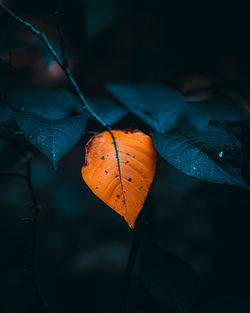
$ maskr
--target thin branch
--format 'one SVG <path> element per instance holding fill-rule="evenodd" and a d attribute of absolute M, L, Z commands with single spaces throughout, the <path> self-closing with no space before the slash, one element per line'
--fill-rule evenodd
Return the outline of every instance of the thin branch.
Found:
<path fill-rule="evenodd" d="M 71 85 L 75 91 L 83 105 L 84 109 L 88 111 L 90 115 L 98 121 L 103 127 L 108 128 L 109 125 L 104 121 L 102 119 L 98 114 L 94 112 L 87 102 L 85 98 L 79 88 L 78 85 L 72 75 L 70 70 L 68 66 L 65 65 L 54 49 L 44 33 L 43 33 L 34 27 L 33 25 L 19 17 L 13 12 L 4 5 L 5 4 L 0 3 L 0 9 L 1 9 L 12 19 L 17 23 L 23 26 L 32 33 L 40 39 L 46 47 L 51 55 L 61 68 L 63 70 Z"/>
<path fill-rule="evenodd" d="M 15 177 L 19 177 L 25 179 L 30 195 L 32 202 L 32 209 L 34 210 L 34 214 L 32 218 L 23 218 L 22 221 L 29 222 L 31 223 L 32 238 L 31 249 L 31 259 L 29 267 L 25 267 L 24 271 L 31 281 L 41 306 L 44 312 L 49 313 L 48 305 L 44 297 L 42 292 L 37 278 L 36 267 L 36 261 L 37 239 L 37 223 L 41 207 L 36 196 L 36 195 L 32 180 L 32 153 L 27 153 L 26 157 L 22 157 L 13 167 L 13 170 L 0 171 L 0 175 L 3 175 Z M 19 172 L 20 169 L 26 165 L 26 173 Z"/>
<path fill-rule="evenodd" d="M 30 23 L 25 21 L 19 17 L 13 12 L 4 5 L 5 4 L 0 3 L 0 8 L 10 17 L 17 23 L 23 26 L 32 33 L 40 39 L 47 48 L 49 52 L 64 72 L 75 92 L 78 96 L 83 105 L 83 108 L 88 111 L 90 115 L 98 121 L 101 125 L 107 129 L 113 139 L 119 171 L 121 176 L 119 157 L 117 145 L 115 137 L 112 132 L 111 126 L 104 121 L 102 119 L 98 114 L 94 112 L 87 102 L 85 98 L 79 88 L 78 85 L 72 75 L 67 63 L 62 60 L 58 55 L 48 40 L 44 33 L 43 33 L 37 29 Z M 132 273 L 135 262 L 140 241 L 140 236 L 141 230 L 136 230 L 132 247 L 127 266 L 124 275 L 124 304 L 123 308 L 121 312 L 126 312 L 127 304 L 128 292 Z M 38 215 L 40 211 L 36 211 Z"/>
<path fill-rule="evenodd" d="M 31 221 L 32 229 L 32 249 L 31 253 L 32 257 L 31 266 L 31 270 L 34 276 L 36 274 L 35 271 L 35 267 L 36 247 L 36 240 L 37 236 L 36 231 L 36 223 L 38 219 L 40 211 L 41 206 L 40 205 L 38 202 L 34 189 L 32 181 L 32 165 L 31 160 L 29 160 L 26 165 L 27 173 L 27 185 L 29 190 L 33 205 L 32 206 L 34 210 L 34 215 Z"/>
<path fill-rule="evenodd" d="M 142 228 L 143 224 L 141 219 L 139 219 L 134 232 L 133 237 L 132 243 L 129 256 L 128 259 L 125 270 L 123 274 L 122 283 L 122 292 L 121 290 L 122 299 L 120 309 L 120 313 L 126 313 L 128 308 L 129 290 L 131 282 L 133 271 L 138 253 L 142 235 Z"/>
<path fill-rule="evenodd" d="M 99 132 L 88 130 L 87 130 L 83 132 L 83 135 L 95 135 L 99 133 Z"/>
<path fill-rule="evenodd" d="M 33 160 L 29 159 L 26 164 L 27 176 L 26 180 L 29 191 L 32 201 L 32 207 L 34 210 L 34 214 L 30 221 L 31 223 L 32 233 L 31 256 L 31 260 L 30 269 L 24 268 L 24 271 L 28 277 L 30 277 L 38 298 L 42 307 L 45 312 L 49 313 L 48 303 L 47 302 L 44 297 L 37 279 L 36 266 L 36 262 L 37 240 L 37 223 L 39 216 L 41 207 L 36 196 L 32 180 L 32 161 Z"/>
<path fill-rule="evenodd" d="M 64 66 L 64 67 L 68 67 L 68 58 L 66 52 L 65 46 L 65 42 L 63 33 L 61 19 L 59 11 L 56 11 L 55 14 L 57 26 L 58 36 L 59 34 L 60 45 L 62 57 L 62 62 Z"/>

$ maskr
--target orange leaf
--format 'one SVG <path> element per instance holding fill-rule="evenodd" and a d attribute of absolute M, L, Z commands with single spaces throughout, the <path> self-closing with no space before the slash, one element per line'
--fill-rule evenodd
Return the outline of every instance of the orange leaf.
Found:
<path fill-rule="evenodd" d="M 103 132 L 92 137 L 86 146 L 85 163 L 82 168 L 82 177 L 91 190 L 104 202 L 124 218 L 130 227 L 134 229 L 134 224 L 137 217 L 142 208 L 153 179 L 155 173 L 156 167 L 157 154 L 151 138 L 147 135 L 138 130 L 133 131 L 129 130 L 115 130 L 111 132 L 114 135 L 118 152 L 118 160 L 116 155 L 115 146 L 111 134 L 107 131 Z"/>

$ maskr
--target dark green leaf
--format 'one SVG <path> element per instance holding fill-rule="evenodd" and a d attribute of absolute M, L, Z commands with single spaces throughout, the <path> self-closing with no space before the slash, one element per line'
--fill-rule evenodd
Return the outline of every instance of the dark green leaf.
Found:
<path fill-rule="evenodd" d="M 61 119 L 42 118 L 30 113 L 16 113 L 16 120 L 17 124 L 24 134 L 28 141 L 38 148 L 39 150 L 49 158 L 55 168 L 56 168 L 58 160 L 64 155 L 69 152 L 71 148 L 75 145 L 80 138 L 83 133 L 85 129 L 88 116 L 85 114 L 77 115 L 79 116 L 68 117 Z"/>
<path fill-rule="evenodd" d="M 159 133 L 167 132 L 176 126 L 177 122 L 182 116 L 184 112 L 186 101 L 176 92 L 165 87 L 151 84 L 132 85 L 120 84 L 108 84 L 108 90 L 125 106 L 131 111 Z"/>
<path fill-rule="evenodd" d="M 74 96 L 70 92 L 62 90 L 44 90 L 31 90 L 15 91 L 11 92 L 8 96 L 8 100 L 10 104 L 18 110 L 24 112 L 36 114 L 38 116 L 43 118 L 54 119 L 61 119 L 82 112 L 82 106 L 79 100 Z"/>
<path fill-rule="evenodd" d="M 189 313 L 193 307 L 196 295 L 196 283 L 194 275 L 190 267 L 186 264 L 178 257 L 163 250 L 155 244 L 151 243 L 146 245 L 147 247 L 143 259 L 143 268 L 142 277 L 144 285 L 153 297 L 170 312 L 181 313 Z"/>
<path fill-rule="evenodd" d="M 247 116 L 242 107 L 237 102 L 230 99 L 209 99 L 207 100 L 187 103 L 186 115 L 189 121 L 199 130 L 205 130 L 211 121 L 221 122 L 219 123 L 227 122 L 231 122 L 238 121 L 246 119 Z"/>
<path fill-rule="evenodd" d="M 94 111 L 101 117 L 104 122 L 110 125 L 112 125 L 119 121 L 121 119 L 126 115 L 128 111 L 124 108 L 112 101 L 107 99 L 99 98 L 91 98 L 87 99 L 89 104 Z"/>
<path fill-rule="evenodd" d="M 152 135 L 156 148 L 162 157 L 166 159 L 171 164 L 181 171 L 188 175 L 207 181 L 216 183 L 237 185 L 248 188 L 247 185 L 242 177 L 241 168 L 241 145 L 235 136 L 226 132 L 225 130 L 213 127 L 209 127 L 206 131 L 198 132 L 185 135 L 153 134 Z"/>

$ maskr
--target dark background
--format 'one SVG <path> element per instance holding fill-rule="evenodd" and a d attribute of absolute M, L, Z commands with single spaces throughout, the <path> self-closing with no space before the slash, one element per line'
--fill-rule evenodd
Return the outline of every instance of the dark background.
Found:
<path fill-rule="evenodd" d="M 109 96 L 104 86 L 110 82 L 148 82 L 164 84 L 192 97 L 232 93 L 244 98 L 248 106 L 250 78 L 249 18 L 245 9 L 239 6 L 221 5 L 212 6 L 203 4 L 199 8 L 165 1 L 140 1 L 104 0 L 38 1 L 4 1 L 11 9 L 46 33 L 58 47 L 57 27 L 54 12 L 59 11 L 71 68 L 85 96 Z M 34 150 L 35 160 L 33 167 L 33 180 L 42 209 L 38 225 L 38 242 L 37 265 L 40 284 L 52 312 L 117 312 L 121 301 L 120 284 L 127 260 L 132 238 L 132 232 L 121 217 L 96 198 L 82 181 L 80 169 L 84 161 L 84 146 L 90 136 L 83 136 L 73 150 L 60 161 L 58 171 L 54 170 L 46 158 L 20 138 L 22 145 Z M 185 175 L 169 165 L 159 157 L 157 173 L 146 203 L 151 215 L 150 222 L 156 241 L 168 251 L 180 257 L 192 267 L 198 279 L 200 293 L 197 307 L 204 306 L 204 313 L 213 304 L 212 312 L 223 312 L 218 307 L 229 308 L 232 313 L 250 312 L 249 299 L 250 286 L 249 221 L 250 193 L 242 188 L 206 183 Z M 40 306 L 31 283 L 23 273 L 23 268 L 30 262 L 31 226 L 19 220 L 31 214 L 27 207 L 31 200 L 25 185 L 19 178 L 1 178 L 0 185 L 1 216 L 0 221 L 1 272 L 0 313 L 41 312 Z M 0 45 L 1 59 L 8 61 L 6 30 L 11 38 L 13 64 L 12 75 L 4 66 L 0 71 L 1 87 L 9 84 L 11 88 L 69 88 L 63 74 L 48 54 L 27 31 L 5 19 L 1 13 L 0 18 Z M 151 297 L 139 278 L 141 260 L 139 256 L 130 289 L 129 312 L 164 312 L 163 308 Z M 148 128 L 130 113 L 113 128 L 135 127 L 147 132 Z M 15 150 L 9 146 L 0 153 L 1 168 L 9 167 L 17 158 Z M 100 126 L 92 121 L 88 123 L 88 129 L 101 130 Z M 235 311 L 231 310 L 231 303 L 236 303 L 242 307 Z"/>

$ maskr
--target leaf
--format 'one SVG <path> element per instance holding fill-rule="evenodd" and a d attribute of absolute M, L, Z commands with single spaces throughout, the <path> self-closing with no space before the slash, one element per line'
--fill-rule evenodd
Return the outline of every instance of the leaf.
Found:
<path fill-rule="evenodd" d="M 209 127 L 206 131 L 191 133 L 186 135 L 152 134 L 155 146 L 161 156 L 178 169 L 188 175 L 207 181 L 216 183 L 237 185 L 248 188 L 248 186 L 242 177 L 241 168 L 241 145 L 235 136 L 226 132 L 225 130 L 213 127 Z"/>
<path fill-rule="evenodd" d="M 4 103 L 1 100 L 0 102 L 0 124 L 8 121 L 12 119 L 13 117 L 14 119 L 14 114 L 12 110 Z"/>
<path fill-rule="evenodd" d="M 38 90 L 20 90 L 9 93 L 7 99 L 10 104 L 18 110 L 24 112 L 36 114 L 38 116 L 43 118 L 54 119 L 62 119 L 68 116 L 74 115 L 78 113 L 82 113 L 82 106 L 79 100 L 69 92 L 64 90 L 46 90 L 40 89 Z"/>
<path fill-rule="evenodd" d="M 238 103 L 230 99 L 210 99 L 206 100 L 197 102 L 195 101 L 187 103 L 186 115 L 189 121 L 199 130 L 204 130 L 209 125 L 211 121 L 216 121 L 221 123 L 226 122 L 231 122 L 238 121 L 246 119 L 247 115 L 244 111 L 239 105 Z"/>
<path fill-rule="evenodd" d="M 116 140 L 118 152 L 118 160 L 116 155 L 115 146 L 111 134 L 107 131 L 93 136 L 86 147 L 85 163 L 82 168 L 82 177 L 91 190 L 104 202 L 124 218 L 130 227 L 133 228 L 136 219 L 142 208 L 154 176 L 156 168 L 156 161 L 157 155 L 151 137 L 138 130 L 133 131 L 129 130 L 116 130 L 112 132 Z"/>
<path fill-rule="evenodd" d="M 49 158 L 55 168 L 57 167 L 57 163 L 62 156 L 69 152 L 71 148 L 75 145 L 80 138 L 82 134 L 85 129 L 88 116 L 84 114 L 76 116 L 59 119 L 46 118 L 40 117 L 30 113 L 17 113 L 15 114 L 17 124 L 22 131 L 27 140 L 36 147 L 44 154 Z M 60 116 L 60 114 L 55 114 L 54 111 L 52 115 Z"/>
<path fill-rule="evenodd" d="M 126 107 L 155 130 L 160 133 L 164 133 L 175 127 L 178 120 L 183 115 L 186 102 L 178 93 L 165 87 L 151 84 L 140 84 L 136 85 L 120 84 L 108 84 L 108 90 Z"/>
<path fill-rule="evenodd" d="M 89 98 L 87 100 L 92 109 L 100 116 L 104 122 L 110 125 L 114 124 L 120 120 L 126 115 L 128 111 L 124 108 L 114 102 L 113 101 L 101 98 Z"/>
<path fill-rule="evenodd" d="M 196 293 L 196 280 L 192 269 L 178 257 L 163 250 L 155 244 L 147 241 L 147 247 L 143 255 L 142 274 L 142 279 L 146 288 L 154 298 L 170 312 L 187 313 L 191 312 L 193 306 L 195 301 Z"/>

